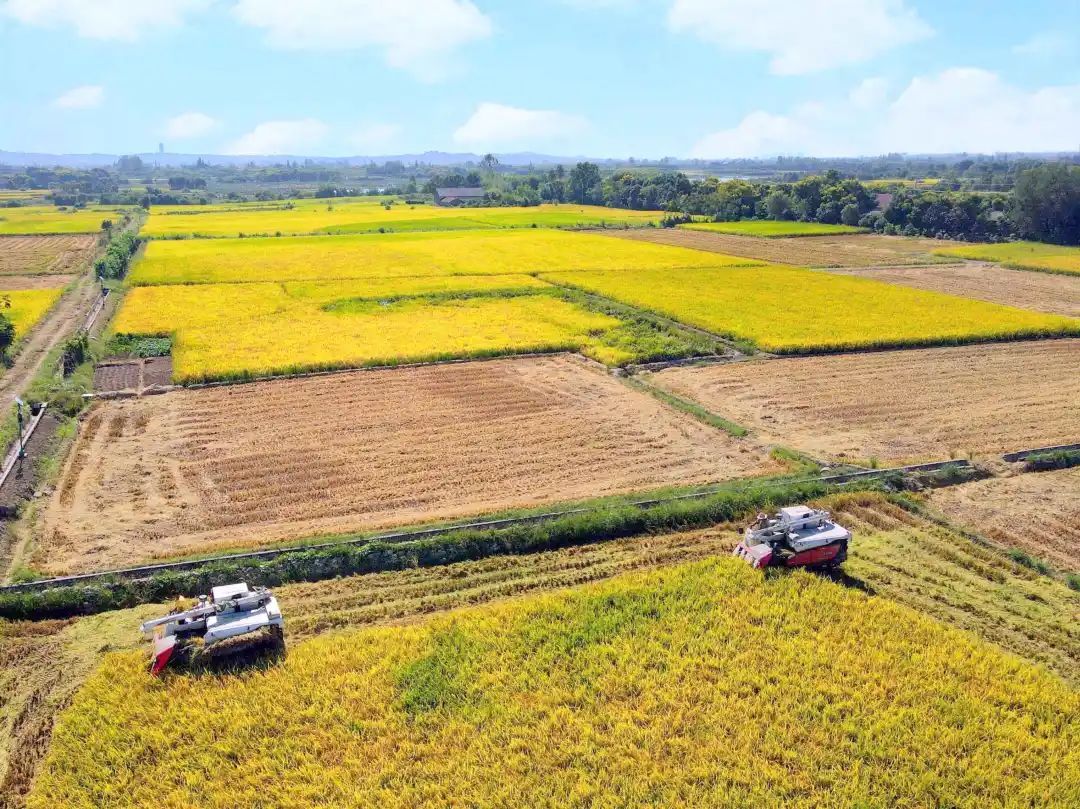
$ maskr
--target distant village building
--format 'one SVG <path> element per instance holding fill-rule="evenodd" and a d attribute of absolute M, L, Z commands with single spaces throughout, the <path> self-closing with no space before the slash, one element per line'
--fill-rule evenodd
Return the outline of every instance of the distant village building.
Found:
<path fill-rule="evenodd" d="M 436 205 L 449 207 L 461 205 L 466 203 L 483 201 L 485 192 L 483 188 L 477 187 L 449 187 L 435 189 L 434 201 Z"/>

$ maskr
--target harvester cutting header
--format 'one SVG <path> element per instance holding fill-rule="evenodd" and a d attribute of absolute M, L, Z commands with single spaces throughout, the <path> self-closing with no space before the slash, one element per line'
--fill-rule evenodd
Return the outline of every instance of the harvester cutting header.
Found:
<path fill-rule="evenodd" d="M 781 508 L 773 517 L 760 513 L 755 522 L 746 528 L 743 539 L 733 552 L 756 568 L 772 566 L 799 567 L 837 567 L 846 560 L 848 544 L 853 536 L 850 531 L 832 520 L 828 511 L 802 506 Z"/>

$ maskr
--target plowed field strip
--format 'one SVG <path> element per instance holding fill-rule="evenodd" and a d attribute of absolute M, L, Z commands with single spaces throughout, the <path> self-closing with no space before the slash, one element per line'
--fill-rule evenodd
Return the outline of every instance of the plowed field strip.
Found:
<path fill-rule="evenodd" d="M 1080 275 L 1076 276 L 1033 273 L 1004 268 L 996 265 L 968 262 L 962 264 L 910 267 L 886 267 L 863 269 L 835 269 L 831 272 L 859 276 L 892 283 L 1038 311 L 1080 318 Z"/>
<path fill-rule="evenodd" d="M 956 244 L 930 239 L 920 239 L 863 234 L 843 236 L 824 236 L 765 239 L 676 228 L 644 229 L 604 231 L 609 235 L 627 239 L 696 249 L 771 262 L 812 267 L 865 267 L 879 265 L 905 265 L 945 263 L 949 260 L 931 254 L 933 250 Z"/>
<path fill-rule="evenodd" d="M 0 236 L 0 275 L 34 275 L 71 273 L 79 269 L 94 251 L 98 238 L 92 235 L 46 235 L 42 236 Z M 5 288 L 10 288 L 5 281 Z"/>
<path fill-rule="evenodd" d="M 1080 440 L 1080 339 L 1058 340 L 749 362 L 665 370 L 652 376 L 653 383 L 700 403 L 711 411 L 748 426 L 761 435 L 808 452 L 852 459 L 878 458 L 891 463 L 1003 452 L 1030 446 L 1047 446 Z"/>
<path fill-rule="evenodd" d="M 559 356 L 378 371 L 177 392 L 167 396 L 99 403 L 90 419 L 121 413 L 123 422 L 107 442 L 79 438 L 75 454 L 85 462 L 66 471 L 60 489 L 70 494 L 49 504 L 43 519 L 37 561 L 55 572 L 115 567 L 162 555 L 258 544 L 319 534 L 381 527 L 676 484 L 705 482 L 766 472 L 777 468 L 758 443 L 736 440 L 627 387 L 573 357 Z"/>
<path fill-rule="evenodd" d="M 1060 568 L 1080 572 L 1080 468 L 1032 474 L 1023 474 L 1007 478 L 995 478 L 935 491 L 930 501 L 951 519 L 1008 546 L 1028 552 Z"/>

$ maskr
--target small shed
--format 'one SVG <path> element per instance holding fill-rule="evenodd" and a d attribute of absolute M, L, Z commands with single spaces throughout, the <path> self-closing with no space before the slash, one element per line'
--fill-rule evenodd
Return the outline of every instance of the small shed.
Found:
<path fill-rule="evenodd" d="M 875 194 L 877 206 L 877 210 L 884 212 L 889 210 L 891 207 L 894 199 L 894 195 L 890 193 L 878 193 Z"/>
<path fill-rule="evenodd" d="M 482 187 L 447 187 L 445 188 L 436 188 L 434 196 L 435 205 L 451 207 L 473 202 L 483 202 L 485 192 Z"/>

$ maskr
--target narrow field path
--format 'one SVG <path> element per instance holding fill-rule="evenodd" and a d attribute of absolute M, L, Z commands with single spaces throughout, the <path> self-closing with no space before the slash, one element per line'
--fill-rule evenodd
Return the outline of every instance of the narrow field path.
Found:
<path fill-rule="evenodd" d="M 96 284 L 88 274 L 79 278 L 74 287 L 66 292 L 52 309 L 31 331 L 20 347 L 11 368 L 6 369 L 0 379 L 0 406 L 6 406 L 9 401 L 23 392 L 40 369 L 48 353 L 79 328 L 100 292 Z"/>

